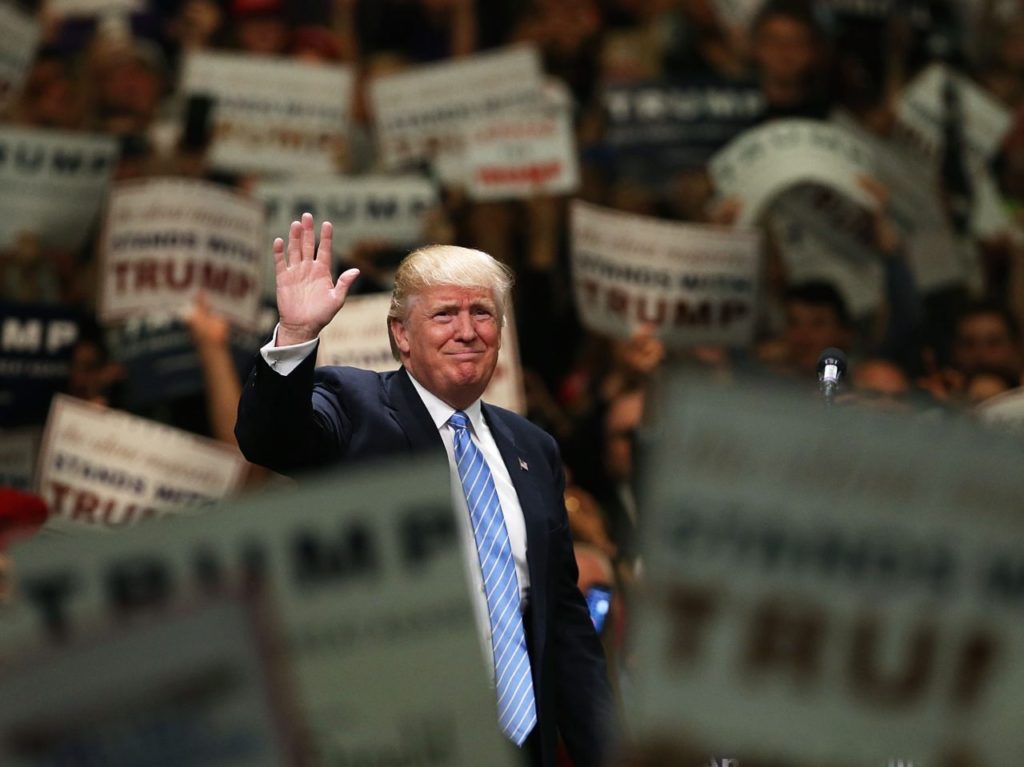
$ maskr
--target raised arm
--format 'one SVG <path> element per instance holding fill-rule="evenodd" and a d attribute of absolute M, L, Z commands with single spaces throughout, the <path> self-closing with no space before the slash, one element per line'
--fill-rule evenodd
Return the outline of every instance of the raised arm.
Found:
<path fill-rule="evenodd" d="M 304 213 L 301 221 L 293 221 L 289 231 L 287 247 L 281 238 L 275 239 L 273 246 L 275 265 L 277 306 L 280 320 L 276 342 L 276 346 L 289 346 L 316 339 L 321 331 L 344 305 L 349 289 L 360 272 L 356 269 L 345 270 L 334 282 L 331 270 L 332 224 L 325 221 L 321 227 L 320 246 L 316 249 L 312 215 Z"/>

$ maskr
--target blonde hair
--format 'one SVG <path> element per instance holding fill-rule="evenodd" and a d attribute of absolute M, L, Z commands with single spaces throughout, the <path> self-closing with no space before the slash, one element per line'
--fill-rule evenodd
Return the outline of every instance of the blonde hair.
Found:
<path fill-rule="evenodd" d="M 389 336 L 394 357 L 400 359 L 391 329 L 391 320 L 404 321 L 408 315 L 410 301 L 425 290 L 435 286 L 448 285 L 460 287 L 486 289 L 492 293 L 496 306 L 498 327 L 503 327 L 506 308 L 510 302 L 511 290 L 514 280 L 511 270 L 488 254 L 478 250 L 456 246 L 435 244 L 416 249 L 404 258 L 396 271 L 393 291 L 387 319 Z"/>

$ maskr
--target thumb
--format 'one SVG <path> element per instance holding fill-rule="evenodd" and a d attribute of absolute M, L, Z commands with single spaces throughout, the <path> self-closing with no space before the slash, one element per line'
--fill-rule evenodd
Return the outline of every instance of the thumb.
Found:
<path fill-rule="evenodd" d="M 354 282 L 360 274 L 360 270 L 356 268 L 352 268 L 344 271 L 339 277 L 336 283 L 335 288 L 338 298 L 342 303 L 346 298 L 349 290 Z"/>

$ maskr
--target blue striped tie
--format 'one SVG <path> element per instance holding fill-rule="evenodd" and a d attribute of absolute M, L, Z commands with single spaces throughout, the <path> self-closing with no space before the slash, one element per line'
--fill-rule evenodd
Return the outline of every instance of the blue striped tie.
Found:
<path fill-rule="evenodd" d="M 536 724 L 535 698 L 520 606 L 519 587 L 506 526 L 490 470 L 481 452 L 473 442 L 468 430 L 469 420 L 465 412 L 457 411 L 448 419 L 454 433 L 454 453 L 459 474 L 466 497 L 479 557 L 491 628 L 491 639 L 494 658 L 499 724 L 505 735 L 520 747 Z"/>

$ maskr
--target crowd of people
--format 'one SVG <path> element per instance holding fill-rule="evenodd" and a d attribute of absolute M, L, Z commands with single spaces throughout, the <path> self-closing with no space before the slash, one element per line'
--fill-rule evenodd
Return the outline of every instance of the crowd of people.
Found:
<path fill-rule="evenodd" d="M 668 365 L 688 366 L 728 383 L 763 376 L 816 392 L 818 355 L 829 346 L 845 350 L 851 362 L 841 405 L 882 408 L 923 417 L 970 417 L 980 403 L 1021 386 L 1024 369 L 1024 220 L 1024 5 L 1013 0 L 971 3 L 936 0 L 867 3 L 767 0 L 746 20 L 725 12 L 739 4 L 701 0 L 325 0 L 300 4 L 273 0 L 152 0 L 138 14 L 66 19 L 24 2 L 42 21 L 42 38 L 21 93 L 4 118 L 11 125 L 113 134 L 121 146 L 115 180 L 167 175 L 211 180 L 245 191 L 256 179 L 209 169 L 203 144 L 187 128 L 190 106 L 177 87 L 181 64 L 190 51 L 215 50 L 351 65 L 355 71 L 349 150 L 334 170 L 348 175 L 381 172 L 367 83 L 384 74 L 524 41 L 540 49 L 546 73 L 564 82 L 571 96 L 581 180 L 574 198 L 659 219 L 729 226 L 737 215 L 737 202 L 717 195 L 705 163 L 672 166 L 629 155 L 607 141 L 607 89 L 649 82 L 713 82 L 757 88 L 765 105 L 754 124 L 791 117 L 825 120 L 840 112 L 870 134 L 898 143 L 897 103 L 904 87 L 937 60 L 967 75 L 1014 116 L 1013 126 L 986 170 L 997 186 L 1008 227 L 980 233 L 963 210 L 974 194 L 954 125 L 936 162 L 934 194 L 942 201 L 949 244 L 970 266 L 963 279 L 926 291 L 916 284 L 901 231 L 892 225 L 892 192 L 875 179 L 863 179 L 873 200 L 874 255 L 885 271 L 883 290 L 871 312 L 855 314 L 841 286 L 824 279 L 793 281 L 768 214 L 755 224 L 766 234 L 755 343 L 749 348 L 668 348 L 653 326 L 640 326 L 631 339 L 605 337 L 582 326 L 573 300 L 567 197 L 539 196 L 516 201 L 474 202 L 456 184 L 443 187 L 438 207 L 426 213 L 422 243 L 449 242 L 482 250 L 511 267 L 528 417 L 557 438 L 569 476 L 566 503 L 578 551 L 582 587 L 613 584 L 616 597 L 604 636 L 612 668 L 621 668 L 628 590 L 638 574 L 636 452 L 653 386 Z M 77 252 L 51 252 L 32 245 L 31 237 L 0 255 L 0 299 L 16 303 L 46 303 L 74 309 L 84 318 L 67 389 L 72 395 L 123 409 L 124 370 L 104 328 L 94 320 L 100 258 L 95 241 Z M 236 368 L 230 347 L 231 327 L 199 297 L 186 319 L 204 374 L 203 394 L 136 408 L 137 413 L 233 443 L 235 414 L 245 372 Z M 355 247 L 336 271 L 355 266 L 363 272 L 352 293 L 390 290 L 394 262 L 389 248 L 368 241 Z"/>

